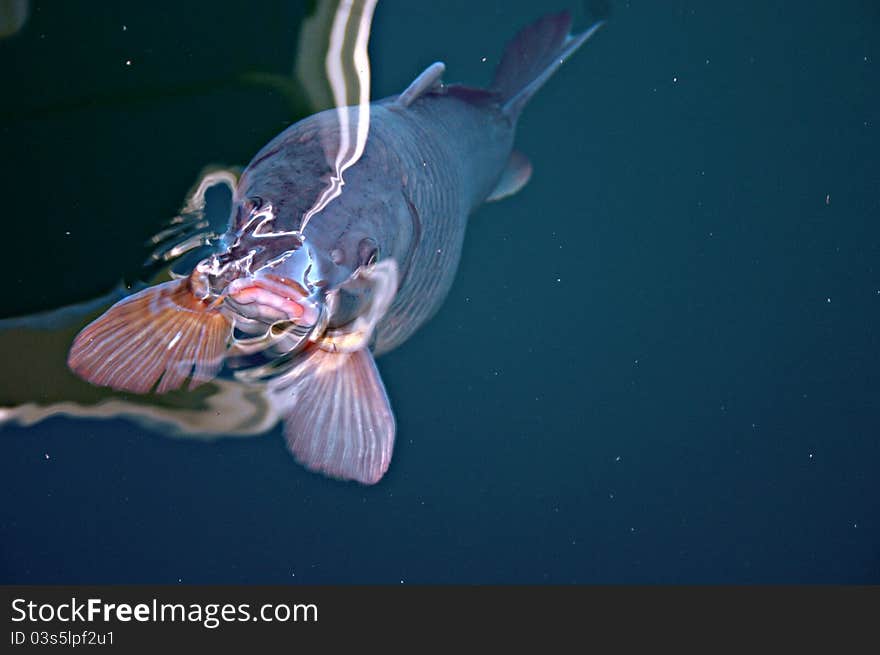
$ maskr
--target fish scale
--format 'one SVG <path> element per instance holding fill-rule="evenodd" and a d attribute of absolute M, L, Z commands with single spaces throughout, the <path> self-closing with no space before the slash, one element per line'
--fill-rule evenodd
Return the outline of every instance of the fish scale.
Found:
<path fill-rule="evenodd" d="M 378 326 L 375 350 L 377 354 L 389 351 L 407 339 L 439 309 L 452 285 L 460 258 L 468 217 L 475 204 L 476 189 L 468 193 L 469 180 L 485 177 L 485 173 L 475 169 L 470 158 L 463 156 L 455 140 L 450 139 L 445 125 L 431 116 L 439 111 L 448 119 L 452 110 L 461 131 L 473 130 L 478 134 L 480 114 L 454 99 L 444 99 L 449 107 L 437 107 L 437 99 L 429 97 L 412 105 L 407 112 L 381 111 L 373 124 L 372 137 L 381 141 L 393 139 L 400 169 L 396 174 L 400 180 L 406 175 L 406 184 L 398 190 L 402 201 L 409 199 L 418 215 L 421 235 L 407 261 L 405 253 L 397 262 L 402 271 L 406 263 L 407 276 L 400 280 L 398 293 L 386 317 Z M 495 160 L 505 161 L 509 152 L 512 132 L 505 144 L 486 140 L 485 147 L 495 149 Z M 385 229 L 394 230 L 396 226 L 390 225 Z"/>

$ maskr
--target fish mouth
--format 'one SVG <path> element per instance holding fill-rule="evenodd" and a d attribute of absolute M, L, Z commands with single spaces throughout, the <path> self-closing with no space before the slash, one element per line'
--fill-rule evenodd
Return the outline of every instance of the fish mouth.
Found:
<path fill-rule="evenodd" d="M 227 303 L 238 314 L 247 319 L 253 320 L 269 325 L 284 321 L 289 321 L 300 326 L 311 326 L 316 324 L 320 315 L 319 307 L 298 283 L 278 276 L 266 275 L 265 276 L 240 278 L 233 280 L 227 287 L 225 294 Z"/>

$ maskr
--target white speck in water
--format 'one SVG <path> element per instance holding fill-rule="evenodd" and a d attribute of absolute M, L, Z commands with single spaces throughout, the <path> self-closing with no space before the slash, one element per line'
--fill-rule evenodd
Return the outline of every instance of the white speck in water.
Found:
<path fill-rule="evenodd" d="M 487 58 L 486 57 L 482 57 L 481 60 L 481 62 L 485 63 L 487 60 Z"/>
<path fill-rule="evenodd" d="M 674 76 L 673 79 L 673 83 L 677 83 L 678 79 L 677 76 Z"/>
<path fill-rule="evenodd" d="M 814 454 L 813 453 L 809 453 L 808 457 L 812 460 L 814 456 Z"/>
<path fill-rule="evenodd" d="M 130 60 L 126 60 L 125 63 L 126 66 L 131 66 L 132 62 L 132 60 L 128 59 Z"/>
<path fill-rule="evenodd" d="M 71 234 L 71 232 L 69 231 L 65 231 L 65 235 L 68 236 L 72 235 Z"/>
<path fill-rule="evenodd" d="M 619 455 L 615 457 L 615 462 L 620 462 L 621 460 L 621 455 L 620 457 Z"/>
<path fill-rule="evenodd" d="M 122 25 L 122 31 L 127 31 L 127 27 L 126 25 Z"/>
<path fill-rule="evenodd" d="M 830 304 L 832 301 L 833 300 L 829 297 L 826 298 L 826 303 Z"/>
<path fill-rule="evenodd" d="M 47 461 L 48 460 L 50 459 L 50 455 L 48 453 L 44 453 L 44 457 Z"/>

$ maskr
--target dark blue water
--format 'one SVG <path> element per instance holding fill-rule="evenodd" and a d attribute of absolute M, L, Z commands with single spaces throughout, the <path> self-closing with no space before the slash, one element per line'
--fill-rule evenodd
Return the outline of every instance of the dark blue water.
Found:
<path fill-rule="evenodd" d="M 615 2 L 609 23 L 538 95 L 522 118 L 518 147 L 534 162 L 534 177 L 521 193 L 474 215 L 456 285 L 440 314 L 404 346 L 379 361 L 397 415 L 398 440 L 390 472 L 375 488 L 343 484 L 306 472 L 289 456 L 279 430 L 261 437 L 213 442 L 169 438 L 126 422 L 55 418 L 32 427 L 0 428 L 0 582 L 296 582 L 880 582 L 880 375 L 880 11 L 872 1 L 836 3 Z M 36 2 L 23 33 L 0 43 L 4 316 L 23 314 L 94 297 L 138 270 L 146 239 L 176 210 L 202 165 L 241 164 L 303 111 L 277 90 L 239 81 L 242 71 L 290 74 L 303 7 L 294 2 L 266 2 L 243 13 L 238 3 L 151 2 L 82 6 Z M 430 61 L 447 61 L 447 79 L 485 83 L 506 39 L 541 12 L 528 2 L 414 3 L 380 0 L 371 41 L 375 97 L 397 92 Z M 589 24 L 589 6 L 576 6 L 580 28 Z M 2 385 L 19 385 L 10 359 Z"/>

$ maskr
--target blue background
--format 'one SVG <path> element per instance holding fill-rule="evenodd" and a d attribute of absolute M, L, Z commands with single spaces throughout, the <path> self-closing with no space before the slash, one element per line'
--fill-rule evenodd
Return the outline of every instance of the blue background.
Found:
<path fill-rule="evenodd" d="M 203 441 L 168 438 L 123 421 L 52 419 L 31 428 L 0 428 L 0 583 L 826 582 L 880 582 L 878 502 L 880 450 L 880 165 L 880 12 L 875 2 L 614 2 L 609 23 L 543 89 L 524 113 L 517 145 L 535 165 L 533 179 L 519 195 L 481 209 L 473 218 L 455 287 L 440 314 L 408 343 L 379 361 L 398 419 L 398 439 L 390 472 L 375 488 L 335 482 L 304 471 L 288 454 L 279 430 L 258 438 Z M 198 171 L 208 163 L 243 164 L 273 135 L 303 115 L 274 90 L 236 82 L 244 71 L 290 73 L 304 7 L 295 2 L 257 2 L 244 14 L 238 2 L 148 3 L 36 3 L 23 33 L 0 43 L 0 150 L 3 154 L 4 240 L 3 315 L 24 314 L 96 296 L 139 269 L 145 239 L 175 212 Z M 397 92 L 431 61 L 446 60 L 448 81 L 486 82 L 507 38 L 542 12 L 537 3 L 481 0 L 438 3 L 380 0 L 371 40 L 374 98 Z M 590 24 L 590 7 L 575 6 L 579 28 Z"/>

